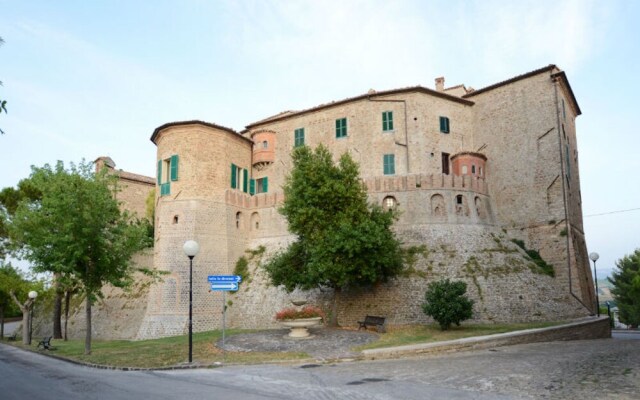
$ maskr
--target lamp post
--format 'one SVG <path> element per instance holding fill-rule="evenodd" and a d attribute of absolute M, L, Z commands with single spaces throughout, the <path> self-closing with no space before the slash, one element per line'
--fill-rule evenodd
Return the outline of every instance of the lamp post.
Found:
<path fill-rule="evenodd" d="M 183 248 L 184 253 L 186 254 L 190 261 L 189 274 L 189 359 L 188 357 L 189 363 L 192 363 L 192 271 L 193 259 L 199 251 L 199 246 L 197 242 L 192 240 L 189 240 L 184 243 Z"/>
<path fill-rule="evenodd" d="M 35 300 L 39 294 L 35 291 L 30 291 L 28 294 L 29 299 L 31 299 L 30 311 L 29 316 L 29 326 L 28 333 L 29 335 L 28 340 L 28 344 L 31 345 L 32 335 L 33 315 Z"/>
<path fill-rule="evenodd" d="M 593 261 L 594 267 L 595 282 L 596 296 L 596 306 L 597 314 L 598 318 L 600 316 L 599 305 L 598 284 L 597 277 L 596 261 L 599 259 L 599 255 L 597 252 L 593 252 L 589 254 L 589 258 Z"/>

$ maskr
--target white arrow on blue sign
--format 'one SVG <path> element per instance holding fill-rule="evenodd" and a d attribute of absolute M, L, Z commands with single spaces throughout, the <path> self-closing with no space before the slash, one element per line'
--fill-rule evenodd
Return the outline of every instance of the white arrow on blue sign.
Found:
<path fill-rule="evenodd" d="M 216 291 L 237 291 L 239 286 L 237 282 L 212 282 L 211 285 L 211 290 Z"/>
<path fill-rule="evenodd" d="M 240 283 L 242 280 L 241 276 L 237 275 L 212 275 L 208 276 L 208 282 L 213 283 L 225 283 L 231 282 Z"/>

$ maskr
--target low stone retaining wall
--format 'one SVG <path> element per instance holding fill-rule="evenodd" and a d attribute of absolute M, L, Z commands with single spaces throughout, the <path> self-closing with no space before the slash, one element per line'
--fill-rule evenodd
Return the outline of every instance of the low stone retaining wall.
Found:
<path fill-rule="evenodd" d="M 474 337 L 441 342 L 410 345 L 386 348 L 365 350 L 361 353 L 368 359 L 391 358 L 401 355 L 414 354 L 444 353 L 463 350 L 482 349 L 526 343 L 572 340 L 579 340 L 605 338 L 611 338 L 611 330 L 608 316 L 597 317 L 592 317 L 553 327 L 531 329 L 479 337 Z"/>

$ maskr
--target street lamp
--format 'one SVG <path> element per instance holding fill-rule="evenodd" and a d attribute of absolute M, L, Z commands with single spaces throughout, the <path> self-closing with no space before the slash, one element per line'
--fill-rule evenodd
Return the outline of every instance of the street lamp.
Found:
<path fill-rule="evenodd" d="M 593 252 L 589 254 L 589 258 L 593 261 L 594 265 L 595 282 L 596 296 L 596 306 L 597 314 L 598 318 L 600 316 L 599 305 L 598 284 L 597 277 L 596 262 L 599 258 L 599 254 L 597 252 Z"/>
<path fill-rule="evenodd" d="M 28 296 L 31 301 L 29 319 L 29 329 L 28 331 L 29 335 L 28 340 L 28 344 L 31 345 L 32 334 L 33 316 L 34 306 L 35 300 L 39 294 L 35 291 L 29 291 Z"/>
<path fill-rule="evenodd" d="M 193 362 L 192 361 L 192 269 L 193 259 L 199 251 L 199 246 L 197 242 L 192 240 L 189 240 L 184 243 L 183 248 L 184 253 L 186 254 L 190 261 L 189 280 L 189 340 L 189 363 Z"/>

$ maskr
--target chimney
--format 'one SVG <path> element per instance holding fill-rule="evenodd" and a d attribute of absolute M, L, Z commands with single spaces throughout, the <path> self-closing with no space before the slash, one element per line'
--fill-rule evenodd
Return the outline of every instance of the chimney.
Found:
<path fill-rule="evenodd" d="M 435 78 L 435 83 L 436 91 L 442 92 L 443 90 L 444 92 L 444 84 L 445 78 L 443 77 L 437 77 L 439 78 Z"/>
<path fill-rule="evenodd" d="M 98 158 L 94 161 L 96 169 L 96 172 L 98 172 L 104 167 L 108 168 L 109 169 L 114 169 L 116 164 L 115 163 L 110 157 L 103 156 Z"/>

